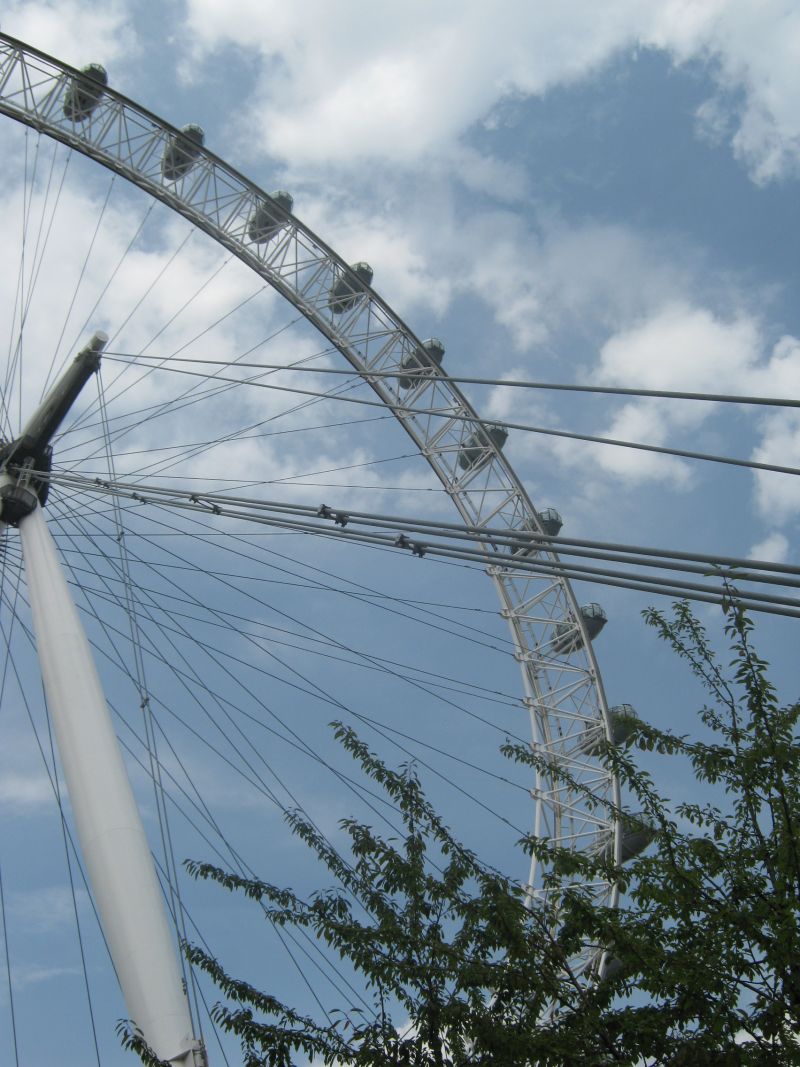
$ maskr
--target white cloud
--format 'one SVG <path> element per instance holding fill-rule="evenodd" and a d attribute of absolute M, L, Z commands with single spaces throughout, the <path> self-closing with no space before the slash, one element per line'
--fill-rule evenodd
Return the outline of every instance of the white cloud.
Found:
<path fill-rule="evenodd" d="M 0 806 L 10 807 L 17 813 L 35 810 L 54 805 L 53 788 L 44 773 L 23 774 L 8 771 L 0 774 Z"/>
<path fill-rule="evenodd" d="M 392 305 L 402 314 L 410 307 L 425 307 L 438 315 L 444 312 L 452 297 L 453 281 L 442 268 L 437 248 L 430 248 L 430 231 L 426 227 L 433 205 L 419 205 L 415 210 L 415 218 L 409 219 L 406 215 L 387 208 L 386 201 L 381 197 L 369 203 L 356 203 L 333 194 L 328 190 L 324 193 L 314 193 L 310 199 L 304 199 L 303 218 L 312 228 L 324 233 L 325 239 L 348 262 L 367 261 L 375 271 L 375 282 L 381 292 L 390 293 Z M 439 220 L 447 230 L 448 226 L 446 218 Z M 419 239 L 426 230 L 428 239 Z"/>
<path fill-rule="evenodd" d="M 692 472 L 688 464 L 678 458 L 640 450 L 608 446 L 583 446 L 584 453 L 591 448 L 594 461 L 601 469 L 634 482 L 649 481 L 668 481 L 678 488 L 687 488 L 692 482 Z M 667 446 L 673 443 L 671 431 L 674 425 L 672 414 L 673 409 L 657 401 L 644 401 L 625 404 L 600 436 L 623 441 L 638 442 L 659 446 Z"/>
<path fill-rule="evenodd" d="M 755 370 L 752 380 L 752 390 L 760 392 L 767 397 L 798 399 L 800 395 L 800 340 L 788 335 L 780 338 L 775 345 L 768 362 Z"/>
<path fill-rule="evenodd" d="M 758 324 L 746 315 L 726 321 L 706 309 L 683 302 L 671 303 L 643 321 L 612 336 L 601 349 L 598 379 L 601 383 L 660 390 L 723 392 L 728 389 L 732 392 L 752 373 L 760 354 L 761 339 Z M 670 407 L 679 413 L 676 417 L 685 423 L 702 419 L 703 406 L 698 402 L 688 402 Z"/>
<path fill-rule="evenodd" d="M 771 408 L 761 416 L 759 424 L 761 440 L 750 456 L 755 461 L 800 468 L 800 412 L 796 409 Z M 752 392 L 767 396 L 797 399 L 800 394 L 800 339 L 785 336 L 776 343 L 768 361 L 758 368 L 752 377 Z M 756 475 L 756 502 L 761 514 L 769 523 L 782 524 L 800 513 L 800 476 L 760 471 Z"/>
<path fill-rule="evenodd" d="M 17 964 L 14 969 L 13 980 L 14 986 L 20 990 L 43 983 L 70 977 L 82 975 L 82 971 L 79 967 L 63 966 L 46 967 L 33 965 Z"/>
<path fill-rule="evenodd" d="M 618 0 L 599 9 L 583 0 L 573 0 L 556 14 L 542 6 L 506 4 L 492 10 L 479 3 L 431 5 L 415 0 L 393 9 L 356 0 L 334 7 L 319 1 L 292 8 L 275 2 L 240 0 L 224 11 L 210 0 L 191 0 L 188 9 L 189 26 L 195 37 L 195 62 L 206 52 L 228 42 L 260 54 L 266 60 L 258 105 L 251 110 L 250 123 L 256 123 L 268 152 L 294 160 L 356 159 L 379 156 L 405 164 L 448 147 L 457 135 L 488 112 L 508 92 L 538 93 L 560 80 L 576 78 L 598 65 L 629 36 L 626 28 L 639 6 L 632 0 Z M 591 13 L 592 32 L 584 32 Z"/>
<path fill-rule="evenodd" d="M 14 893 L 9 903 L 9 910 L 17 924 L 28 932 L 47 933 L 75 924 L 75 906 L 73 902 L 72 893 L 68 886 L 54 886 Z M 75 888 L 76 900 L 79 910 L 88 909 L 88 897 L 84 889 Z"/>
<path fill-rule="evenodd" d="M 675 63 L 703 62 L 718 91 L 699 116 L 705 129 L 712 114 L 718 133 L 725 115 L 732 124 L 731 147 L 757 181 L 767 181 L 795 170 L 800 159 L 800 83 L 796 76 L 800 11 L 786 0 L 765 0 L 757 5 L 729 0 L 706 0 L 702 5 L 684 0 L 619 0 L 601 5 L 575 0 L 556 7 L 509 2 L 491 9 L 475 0 L 432 7 L 417 0 L 392 9 L 357 0 L 333 6 L 319 1 L 289 7 L 274 0 L 233 0 L 223 8 L 212 0 L 188 0 L 189 55 L 184 68 L 199 80 L 205 54 L 228 44 L 242 48 L 262 59 L 256 100 L 247 117 L 247 134 L 259 133 L 264 150 L 275 156 L 306 164 L 383 159 L 404 167 L 450 153 L 461 135 L 508 96 L 532 96 L 590 77 L 618 53 L 642 46 L 664 50 Z"/>
<path fill-rule="evenodd" d="M 105 66 L 119 57 L 130 57 L 136 46 L 129 12 L 122 0 L 116 0 L 100 5 L 79 0 L 58 0 L 52 3 L 45 0 L 9 0 L 4 5 L 0 22 L 3 31 L 74 66 L 80 67 L 92 62 L 102 62 Z"/>
<path fill-rule="evenodd" d="M 587 338 L 612 334 L 632 320 L 644 319 L 673 297 L 676 301 L 691 287 L 693 271 L 689 256 L 679 265 L 651 242 L 624 226 L 588 224 L 571 227 L 545 219 L 539 226 L 521 226 L 519 217 L 509 212 L 488 212 L 469 219 L 462 227 L 447 223 L 440 246 L 445 255 L 436 260 L 436 272 L 447 276 L 454 290 L 482 300 L 493 312 L 496 321 L 507 330 L 517 351 L 532 351 L 560 362 L 574 362 L 568 353 L 555 353 L 547 346 L 560 332 L 575 331 Z"/>
<path fill-rule="evenodd" d="M 772 533 L 763 540 L 752 546 L 748 554 L 749 559 L 779 563 L 785 562 L 788 558 L 789 546 L 788 540 L 782 533 Z"/>
<path fill-rule="evenodd" d="M 613 333 L 600 350 L 597 366 L 589 373 L 598 384 L 635 388 L 797 398 L 800 393 L 800 341 L 784 336 L 769 350 L 762 323 L 745 311 L 726 317 L 686 300 L 674 300 L 644 316 L 633 325 Z M 723 439 L 716 447 L 701 447 L 696 436 L 706 429 L 714 434 L 722 405 L 702 401 L 644 398 L 623 402 L 608 424 L 597 432 L 600 436 L 682 448 L 747 456 L 747 450 Z M 679 459 L 644 452 L 561 441 L 552 446 L 565 464 L 579 466 L 587 463 L 634 482 L 659 480 L 672 483 L 677 489 L 691 486 L 694 468 Z M 796 411 L 777 408 L 742 409 L 758 441 L 750 456 L 756 461 L 800 467 L 800 416 Z M 785 522 L 800 510 L 800 488 L 795 477 L 759 471 L 755 476 L 755 500 L 761 516 L 772 522 Z"/>
<path fill-rule="evenodd" d="M 580 327 L 587 338 L 598 325 L 605 334 L 652 313 L 670 299 L 678 300 L 694 287 L 697 269 L 691 249 L 669 250 L 626 226 L 588 223 L 571 227 L 547 216 L 524 222 L 511 209 L 475 211 L 463 217 L 445 183 L 435 178 L 418 180 L 401 195 L 389 179 L 378 197 L 353 198 L 306 189 L 302 199 L 302 217 L 348 261 L 367 260 L 375 271 L 375 286 L 422 337 L 436 330 L 422 315 L 443 316 L 458 296 L 481 300 L 492 312 L 497 323 L 507 331 L 516 351 L 525 352 L 547 344 L 560 329 Z"/>
<path fill-rule="evenodd" d="M 726 320 L 707 309 L 684 303 L 672 303 L 644 321 L 611 337 L 602 348 L 596 379 L 601 383 L 655 389 L 796 398 L 800 393 L 800 340 L 783 336 L 768 352 L 762 324 L 744 312 Z M 719 405 L 696 401 L 640 400 L 625 405 L 606 435 L 661 444 L 699 429 L 719 413 Z M 795 409 L 761 408 L 751 424 L 759 440 L 749 457 L 756 461 L 800 468 L 800 416 Z M 796 477 L 772 472 L 755 472 L 755 499 L 760 514 L 770 522 L 783 523 L 800 511 L 800 486 Z M 626 463 L 629 473 L 653 473 L 656 469 L 673 478 L 679 469 L 654 460 L 642 454 L 613 461 Z M 778 541 L 765 542 L 767 552 L 779 550 Z M 735 446 L 728 444 L 718 450 L 737 454 Z M 737 453 L 746 459 L 743 448 Z"/>
<path fill-rule="evenodd" d="M 678 61 L 708 60 L 718 92 L 703 108 L 701 120 L 716 115 L 712 127 L 719 134 L 732 130 L 731 147 L 756 182 L 762 183 L 797 173 L 800 162 L 800 83 L 797 77 L 797 58 L 800 45 L 800 12 L 795 4 L 782 0 L 763 0 L 759 5 L 731 0 L 716 0 L 700 5 L 682 1 L 662 6 L 662 16 L 653 28 L 652 42 L 669 50 Z"/>
<path fill-rule="evenodd" d="M 196 232 L 184 247 L 188 224 L 167 214 L 145 229 L 135 248 L 126 250 L 148 207 L 118 185 L 103 214 L 100 208 L 109 179 L 102 172 L 92 173 L 90 182 L 81 170 L 78 179 L 61 190 L 59 210 L 51 227 L 43 193 L 37 189 L 31 209 L 32 219 L 47 222 L 47 253 L 40 264 L 26 260 L 26 290 L 34 295 L 24 332 L 23 416 L 34 406 L 49 370 L 51 378 L 96 328 L 105 329 L 111 336 L 109 352 L 140 353 L 159 358 L 175 354 L 195 360 L 208 371 L 207 360 L 232 362 L 255 345 L 286 320 L 286 305 L 246 269 Z M 166 418 L 151 418 L 159 405 L 187 393 L 187 401 L 210 388 L 201 379 L 133 369 L 109 356 L 103 362 L 102 377 L 113 433 L 119 433 L 118 475 L 152 464 L 169 453 L 147 454 L 156 438 L 160 447 L 215 438 L 266 418 L 290 405 L 287 395 L 245 388 L 215 398 L 213 434 L 205 418 L 205 406 L 185 403 Z M 262 443 L 255 440 L 229 447 L 215 465 L 234 462 L 237 470 L 261 469 Z M 14 309 L 21 256 L 16 249 L 0 262 L 0 297 Z M 297 359 L 319 349 L 319 338 L 288 336 L 268 354 L 273 361 Z M 92 418 L 85 430 L 75 432 L 59 447 L 59 460 L 68 465 L 80 434 L 94 441 L 97 431 Z M 0 200 L 0 208 L 17 219 L 23 214 L 21 191 L 9 183 Z M 105 447 L 95 445 L 94 464 L 104 470 Z M 79 405 L 96 403 L 96 387 L 92 383 Z M 198 464 L 206 478 L 215 472 L 206 454 Z M 123 418 L 121 431 L 113 421 L 122 409 L 140 414 Z M 3 144 L 14 144 L 15 130 L 4 130 Z M 230 375 L 228 369 L 215 362 L 210 371 Z M 80 279 L 78 288 L 64 284 L 64 277 Z M 18 315 L 8 331 L 13 338 L 19 326 Z M 50 365 L 61 333 L 56 361 Z M 254 292 L 258 297 L 239 307 Z M 71 173 L 82 163 L 72 160 Z"/>
<path fill-rule="evenodd" d="M 32 820 L 26 824 L 34 833 L 33 827 L 40 815 L 57 811 L 53 786 L 43 763 L 41 752 L 31 729 L 25 704 L 14 691 L 18 682 L 10 677 L 6 681 L 3 706 L 3 748 L 0 754 L 0 811 L 6 820 L 21 819 Z M 35 706 L 29 709 L 35 713 Z"/>
<path fill-rule="evenodd" d="M 763 436 L 760 444 L 753 452 L 752 457 L 755 461 L 800 468 L 800 414 L 796 411 L 783 411 L 766 417 L 763 421 Z M 776 524 L 782 523 L 800 512 L 800 477 L 778 473 L 759 471 L 756 476 L 756 499 L 760 513 L 769 521 Z"/>
<path fill-rule="evenodd" d="M 646 320 L 610 338 L 601 351 L 597 378 L 601 383 L 655 389 L 723 393 L 738 395 L 797 396 L 800 385 L 800 345 L 792 338 L 782 338 L 765 359 L 766 343 L 761 325 L 745 312 L 726 320 L 705 308 L 674 302 Z M 675 442 L 676 436 L 696 431 L 718 414 L 719 405 L 696 401 L 644 400 L 629 402 L 611 426 L 607 435 L 659 444 Z M 795 413 L 771 408 L 754 426 L 761 439 L 750 457 L 756 461 L 800 466 L 800 421 Z M 800 508 L 800 487 L 787 475 L 758 472 L 755 477 L 756 501 L 761 515 L 774 521 L 783 521 Z M 631 473 L 684 479 L 687 469 L 643 454 L 617 458 L 613 462 L 623 462 Z M 730 453 L 736 449 L 728 444 L 718 450 Z M 677 442 L 679 447 L 697 447 L 690 442 L 686 445 Z"/>

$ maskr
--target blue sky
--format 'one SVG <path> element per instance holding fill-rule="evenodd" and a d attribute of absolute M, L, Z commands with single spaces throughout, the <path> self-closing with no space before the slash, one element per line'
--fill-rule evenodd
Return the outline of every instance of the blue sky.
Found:
<path fill-rule="evenodd" d="M 149 4 L 19 3 L 5 4 L 1 29 L 74 64 L 104 62 L 113 86 L 177 125 L 200 121 L 209 147 L 267 189 L 290 189 L 297 214 L 349 261 L 368 260 L 376 288 L 421 337 L 442 337 L 450 373 L 796 397 L 800 383 L 797 232 L 800 165 L 800 17 L 792 3 L 721 0 L 559 4 L 407 3 L 395 9 L 357 2 L 281 4 L 254 0 Z M 794 562 L 800 494 L 797 480 L 516 432 L 504 450 L 539 506 L 557 506 L 569 535 Z M 41 1018 L 51 1019 L 64 1064 L 88 1062 L 85 1044 L 63 1049 L 65 1019 L 85 1016 L 63 865 L 48 862 L 63 846 L 17 699 L 0 748 L 0 804 L 11 828 L 0 860 L 16 925 L 9 935 L 26 1065 L 51 1062 Z M 497 418 L 800 466 L 799 415 L 660 400 L 604 400 L 474 387 L 466 391 L 482 413 Z M 222 477 L 233 468 L 254 481 L 351 465 L 350 474 L 307 477 L 289 490 L 301 499 L 445 516 L 420 465 L 392 459 L 408 450 L 399 431 L 384 423 L 239 444 L 204 459 L 189 474 Z M 689 731 L 700 697 L 640 621 L 646 595 L 583 586 L 579 601 L 601 600 L 611 619 L 596 646 L 610 703 L 631 702 L 645 716 Z M 317 565 L 376 588 L 473 608 L 449 616 L 500 633 L 490 591 L 456 568 L 434 565 L 423 573 L 398 561 L 324 548 Z M 313 678 L 363 711 L 372 705 L 432 743 L 480 763 L 487 738 L 460 718 L 434 717 L 422 698 L 334 663 L 313 663 Z M 254 853 L 260 874 L 311 888 L 321 877 L 280 833 L 274 809 L 221 776 L 187 735 L 182 737 L 195 771 Z M 397 660 L 417 662 L 421 617 L 410 630 L 314 589 L 278 602 L 349 641 L 374 642 Z M 65 304 L 61 267 L 79 265 L 108 180 L 78 165 L 51 264 L 42 271 L 40 307 Z M 125 349 L 133 351 L 218 264 L 218 252 L 199 242 L 128 329 Z M 169 257 L 185 231 L 162 214 L 125 267 L 101 312 L 109 325 L 120 321 L 132 295 Z M 237 906 L 235 924 L 212 891 L 198 894 L 196 906 L 215 933 L 218 952 L 260 980 L 262 951 L 251 952 L 258 917 Z M 80 302 L 86 309 L 141 218 L 141 202 L 117 188 Z M 257 285 L 232 266 L 158 343 L 183 344 Z M 270 294 L 261 294 L 223 330 L 217 329 L 205 358 L 233 357 L 268 324 L 278 330 L 288 315 Z M 350 802 L 282 750 L 277 759 L 332 830 Z M 796 688 L 794 621 L 765 619 L 760 640 L 789 699 Z M 20 132 L 0 132 L 3 217 L 19 217 Z M 105 1004 L 102 950 L 87 933 L 108 1064 L 126 1062 L 112 1035 L 120 1004 Z M 513 675 L 473 641 L 468 646 L 470 679 L 491 689 L 513 686 Z M 465 771 L 461 782 L 526 826 L 524 789 L 507 794 Z M 464 677 L 465 645 L 443 634 L 426 652 L 442 673 Z M 480 814 L 467 814 L 468 829 L 498 862 L 513 863 Z M 227 610 L 240 610 L 242 597 L 199 577 L 192 593 Z M 269 350 L 277 359 L 313 352 L 317 339 L 299 329 Z M 264 975 L 303 996 L 265 936 Z M 28 325 L 29 352 L 47 352 L 52 325 L 44 313 Z M 665 792 L 677 799 L 691 794 L 689 777 L 655 764 Z M 162 428 L 164 444 L 189 440 L 208 425 L 179 419 Z M 255 419 L 278 400 L 247 396 L 224 416 Z M 13 302 L 17 260 L 12 256 L 0 270 L 2 300 Z M 153 667 L 168 706 L 184 707 L 180 686 Z M 462 802 L 435 785 L 442 804 L 457 818 Z M 163 385 L 141 385 L 141 402 L 154 402 Z M 701 616 L 719 634 L 720 613 L 701 607 Z M 32 356 L 31 380 L 40 381 L 45 357 Z M 205 545 L 185 550 L 206 567 Z M 278 857 L 280 877 L 263 868 Z"/>

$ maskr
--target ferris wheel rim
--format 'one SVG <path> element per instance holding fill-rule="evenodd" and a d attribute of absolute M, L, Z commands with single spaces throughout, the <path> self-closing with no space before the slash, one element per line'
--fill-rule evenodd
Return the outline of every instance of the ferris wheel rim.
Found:
<path fill-rule="evenodd" d="M 461 494 L 474 493 L 476 476 L 497 475 L 514 495 L 515 526 L 505 523 L 510 532 L 533 522 L 540 531 L 539 513 L 500 447 L 487 431 L 489 425 L 439 366 L 426 367 L 426 384 L 415 385 L 404 397 L 398 385 L 393 391 L 382 379 L 370 378 L 370 365 L 358 356 L 335 313 L 322 310 L 319 294 L 325 292 L 325 285 L 315 290 L 315 303 L 300 297 L 281 275 L 268 270 L 241 235 L 239 239 L 199 213 L 195 202 L 184 193 L 183 178 L 180 185 L 154 181 L 151 173 L 115 158 L 88 137 L 85 125 L 57 118 L 66 80 L 80 77 L 81 72 L 5 34 L 0 34 L 0 112 L 62 143 L 120 175 L 197 226 L 268 282 L 340 351 L 410 435 L 446 489 L 463 519 L 473 518 Z M 331 277 L 345 278 L 364 304 L 381 319 L 381 330 L 393 332 L 398 354 L 417 354 L 423 343 L 381 297 L 335 251 L 293 215 L 284 211 L 288 228 L 321 253 L 327 266 L 324 283 Z M 454 480 L 451 475 L 461 453 L 451 443 L 448 450 L 434 451 L 416 425 L 411 393 L 420 398 L 430 385 L 437 390 L 439 401 L 444 395 L 463 421 L 458 442 L 465 448 L 469 434 L 476 435 L 481 454 L 479 463 Z M 596 698 L 598 717 L 607 737 L 612 737 L 609 711 L 591 642 L 569 580 L 556 578 L 564 606 L 558 622 L 565 621 L 576 634 L 586 679 Z M 32 106 L 33 92 L 24 94 L 32 103 L 28 110 L 10 103 L 5 93 L 12 65 L 25 62 L 29 56 L 55 70 L 45 109 Z M 520 621 L 519 605 L 509 591 L 514 582 L 504 574 L 502 555 L 487 552 L 487 562 L 522 662 L 532 652 Z M 223 176 L 240 187 L 241 203 L 252 206 L 271 196 L 205 147 L 198 148 L 197 159 L 210 174 Z M 165 144 L 182 131 L 106 85 L 102 96 L 122 113 L 135 115 L 151 125 L 153 144 Z M 548 704 L 538 688 L 536 672 L 522 667 L 523 683 L 531 689 L 528 699 L 533 731 L 550 728 Z M 608 817 L 606 833 L 613 837 L 615 858 L 620 859 L 621 831 L 617 821 Z M 619 809 L 619 782 L 609 773 L 610 800 Z M 617 883 L 609 883 L 606 896 L 613 905 L 619 899 Z M 537 780 L 536 804 L 541 805 L 541 781 Z M 491 510 L 492 520 L 504 522 L 504 515 Z M 392 365 L 399 370 L 399 356 Z"/>

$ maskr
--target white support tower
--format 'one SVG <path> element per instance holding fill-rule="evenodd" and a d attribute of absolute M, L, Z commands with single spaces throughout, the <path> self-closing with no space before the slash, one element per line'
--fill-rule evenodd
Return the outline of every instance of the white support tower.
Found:
<path fill-rule="evenodd" d="M 49 440 L 80 389 L 97 368 L 105 336 L 96 334 L 41 405 L 18 439 L 4 447 L 6 469 L 2 476 L 0 520 L 19 525 L 36 643 L 47 700 L 84 862 L 105 936 L 121 986 L 129 1017 L 158 1058 L 178 1067 L 205 1067 L 207 1061 L 203 1045 L 194 1035 L 190 1008 L 156 871 L 89 644 L 38 499 L 44 492 L 32 490 L 45 453 L 49 462 Z"/>

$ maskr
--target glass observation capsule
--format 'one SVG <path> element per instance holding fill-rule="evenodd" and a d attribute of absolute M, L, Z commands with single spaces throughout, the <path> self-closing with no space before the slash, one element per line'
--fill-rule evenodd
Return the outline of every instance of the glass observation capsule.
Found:
<path fill-rule="evenodd" d="M 416 352 L 405 355 L 401 362 L 401 369 L 411 373 L 423 372 L 427 368 L 431 366 L 440 367 L 445 353 L 445 348 L 441 340 L 437 338 L 429 338 L 423 342 Z M 414 383 L 414 379 L 406 376 L 401 375 L 398 379 L 399 387 L 406 390 Z"/>
<path fill-rule="evenodd" d="M 508 431 L 500 424 L 487 424 L 469 436 L 459 451 L 458 463 L 461 468 L 466 471 L 478 469 L 486 464 L 493 454 L 493 449 L 501 450 L 508 438 Z"/>
<path fill-rule="evenodd" d="M 81 69 L 80 74 L 72 79 L 65 93 L 63 105 L 63 112 L 66 118 L 73 122 L 83 122 L 92 114 L 102 97 L 104 88 L 108 85 L 108 76 L 104 67 L 99 64 L 89 64 Z"/>
<path fill-rule="evenodd" d="M 559 622 L 555 628 L 555 638 L 552 646 L 555 652 L 561 654 L 578 650 L 583 644 L 582 634 L 573 624 L 566 622 Z M 607 621 L 607 615 L 600 605 L 594 602 L 580 607 L 580 612 L 589 640 L 593 640 L 601 632 Z"/>
<path fill-rule="evenodd" d="M 622 970 L 623 966 L 622 960 L 617 955 L 609 955 L 606 958 L 601 977 L 604 979 L 608 979 L 612 978 Z M 614 1061 L 608 1060 L 609 1064 Z"/>
<path fill-rule="evenodd" d="M 623 961 L 615 954 L 615 947 L 612 943 L 605 949 L 598 949 L 589 967 L 592 974 L 601 980 L 611 979 L 624 967 Z M 613 1059 L 602 1057 L 597 1060 L 597 1067 L 611 1067 Z"/>
<path fill-rule="evenodd" d="M 554 508 L 547 508 L 539 513 L 539 519 L 545 533 L 549 536 L 557 536 L 563 526 L 563 519 L 559 512 Z"/>
<path fill-rule="evenodd" d="M 270 194 L 270 201 L 262 200 L 255 206 L 248 222 L 247 233 L 250 240 L 258 244 L 267 242 L 286 225 L 286 215 L 290 214 L 293 208 L 293 197 L 284 190 L 276 190 Z"/>
<path fill-rule="evenodd" d="M 191 169 L 199 155 L 204 142 L 204 131 L 198 124 L 188 124 L 181 128 L 178 134 L 171 136 L 165 147 L 161 163 L 162 174 L 165 180 L 173 182 L 183 178 Z"/>
<path fill-rule="evenodd" d="M 563 519 L 557 510 L 553 508 L 548 508 L 538 513 L 539 522 L 542 530 L 547 536 L 557 536 L 563 525 Z M 541 544 L 526 543 L 522 538 L 519 543 L 511 547 L 510 551 L 512 555 L 527 555 L 539 551 Z M 517 532 L 521 534 L 536 534 L 540 531 L 533 519 L 526 519 L 521 524 Z"/>
<path fill-rule="evenodd" d="M 339 314 L 354 307 L 356 303 L 364 294 L 361 282 L 365 286 L 370 286 L 373 278 L 373 269 L 365 262 L 359 262 L 351 265 L 350 269 L 356 276 L 357 280 L 352 278 L 348 275 L 340 275 L 330 289 L 328 305 L 335 314 Z"/>
<path fill-rule="evenodd" d="M 655 837 L 655 829 L 643 813 L 632 816 L 626 816 L 622 837 L 620 862 L 626 862 L 634 858 L 641 853 L 651 844 Z M 614 855 L 614 842 L 612 837 L 606 843 L 603 850 L 604 857 L 611 860 Z"/>
<path fill-rule="evenodd" d="M 633 707 L 629 703 L 613 706 L 609 711 L 611 723 L 611 743 L 617 746 L 623 746 L 633 733 L 640 721 Z M 601 723 L 589 727 L 584 731 L 578 745 L 579 751 L 595 756 L 602 752 L 605 744 L 605 732 Z"/>

